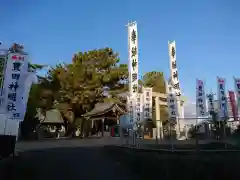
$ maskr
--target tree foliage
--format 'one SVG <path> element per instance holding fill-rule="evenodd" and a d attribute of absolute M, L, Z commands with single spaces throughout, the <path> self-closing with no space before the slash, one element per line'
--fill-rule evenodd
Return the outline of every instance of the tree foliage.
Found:
<path fill-rule="evenodd" d="M 143 86 L 147 87 L 151 87 L 153 88 L 153 92 L 166 93 L 166 86 L 163 72 L 159 72 L 154 71 L 150 72 L 149 72 L 144 75 L 142 80 L 143 82 Z"/>
<path fill-rule="evenodd" d="M 159 72 L 154 71 L 150 72 L 149 72 L 144 75 L 141 82 L 139 83 L 145 87 L 151 87 L 153 88 L 153 92 L 156 92 L 166 94 L 166 87 L 165 80 L 163 72 Z M 160 118 L 163 122 L 168 120 L 168 111 L 166 106 L 160 105 Z M 155 101 L 153 98 L 153 120 L 154 124 L 156 124 L 155 109 Z M 164 101 L 164 99 L 161 100 Z"/>
<path fill-rule="evenodd" d="M 29 96 L 27 104 L 27 108 L 23 123 L 21 125 L 22 132 L 22 136 L 28 136 L 29 133 L 33 132 L 38 122 L 35 118 L 37 108 L 39 107 L 38 100 L 39 95 L 40 97 L 41 91 L 39 84 L 32 84 L 29 94 Z M 45 67 L 44 65 L 37 64 L 33 64 L 29 63 L 29 70 L 32 71 L 37 72 Z"/>
<path fill-rule="evenodd" d="M 47 109 L 54 106 L 61 110 L 61 111 L 71 124 L 85 113 L 91 111 L 97 102 L 103 102 L 111 97 L 115 97 L 119 93 L 126 91 L 126 81 L 128 77 L 128 68 L 126 64 L 119 64 L 120 60 L 118 54 L 114 52 L 111 48 L 105 48 L 88 51 L 89 52 L 80 52 L 74 55 L 70 64 L 59 64 L 49 70 L 46 77 L 42 78 L 41 81 L 40 88 L 42 88 L 42 94 L 40 100 L 40 107 Z M 70 110 L 72 113 L 70 118 L 68 115 Z"/>

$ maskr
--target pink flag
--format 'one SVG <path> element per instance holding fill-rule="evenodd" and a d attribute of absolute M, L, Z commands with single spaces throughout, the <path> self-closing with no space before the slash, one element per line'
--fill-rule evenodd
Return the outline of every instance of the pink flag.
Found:
<path fill-rule="evenodd" d="M 233 118 L 234 116 L 234 121 L 237 121 L 238 114 L 237 109 L 235 95 L 234 91 L 229 91 L 229 96 L 232 110 Z"/>

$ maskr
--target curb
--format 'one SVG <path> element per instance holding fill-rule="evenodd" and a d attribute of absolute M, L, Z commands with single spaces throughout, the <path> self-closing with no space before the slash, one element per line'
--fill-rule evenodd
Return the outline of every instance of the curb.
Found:
<path fill-rule="evenodd" d="M 206 153 L 214 153 L 212 152 L 217 153 L 215 152 L 219 153 L 230 152 L 240 153 L 240 150 L 228 149 L 219 149 L 213 150 L 215 149 L 209 150 L 202 150 L 198 149 L 194 150 L 189 150 L 183 149 L 185 150 L 177 149 L 162 149 L 146 148 L 141 148 L 128 146 L 120 145 L 115 145 L 111 146 L 106 146 L 104 147 L 117 148 L 136 150 L 143 151 L 147 152 L 145 151 L 156 152 L 177 152 L 182 153 L 180 152 L 191 153 L 201 152 Z"/>

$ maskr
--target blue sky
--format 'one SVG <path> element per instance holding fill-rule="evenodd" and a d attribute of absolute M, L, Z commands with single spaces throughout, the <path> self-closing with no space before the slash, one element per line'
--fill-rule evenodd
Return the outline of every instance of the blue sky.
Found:
<path fill-rule="evenodd" d="M 74 52 L 81 51 L 85 51 L 108 46 L 119 52 L 122 63 L 127 63 L 127 30 L 125 26 L 129 20 L 136 20 L 138 23 L 139 37 L 139 66 L 141 75 L 149 71 L 163 71 L 168 78 L 169 75 L 168 40 L 176 40 L 177 50 L 177 60 L 181 84 L 184 94 L 195 100 L 195 87 L 196 77 L 206 81 L 207 91 L 216 90 L 216 76 L 221 76 L 226 78 L 228 88 L 233 88 L 233 83 L 232 76 L 240 77 L 240 62 L 239 58 L 240 40 L 240 1 L 236 0 L 165 0 L 148 0 L 150 1 L 124 0 L 117 1 L 111 0 L 89 0 L 85 1 L 75 0 L 44 0 L 38 1 L 26 0 L 22 1 L 18 0 L 2 0 L 0 7 L 1 12 L 0 17 L 0 40 L 4 42 L 4 46 L 8 46 L 13 42 L 23 43 L 30 54 L 33 62 L 51 65 L 64 61 L 69 63 Z"/>

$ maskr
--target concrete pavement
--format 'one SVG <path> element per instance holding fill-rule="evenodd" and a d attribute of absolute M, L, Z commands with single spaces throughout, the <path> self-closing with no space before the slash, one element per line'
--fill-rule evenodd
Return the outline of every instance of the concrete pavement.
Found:
<path fill-rule="evenodd" d="M 96 139 L 84 140 L 60 140 L 37 142 L 24 142 L 17 144 L 18 156 L 9 158 L 9 159 L 0 161 L 0 179 L 3 180 L 7 179 L 16 180 L 22 179 L 37 180 L 51 180 L 55 179 L 60 180 L 67 180 L 89 179 L 93 180 L 95 179 L 116 180 L 121 179 L 127 180 L 129 179 L 134 180 L 136 179 L 120 162 L 109 157 L 103 145 L 108 144 L 116 144 L 116 140 Z"/>

